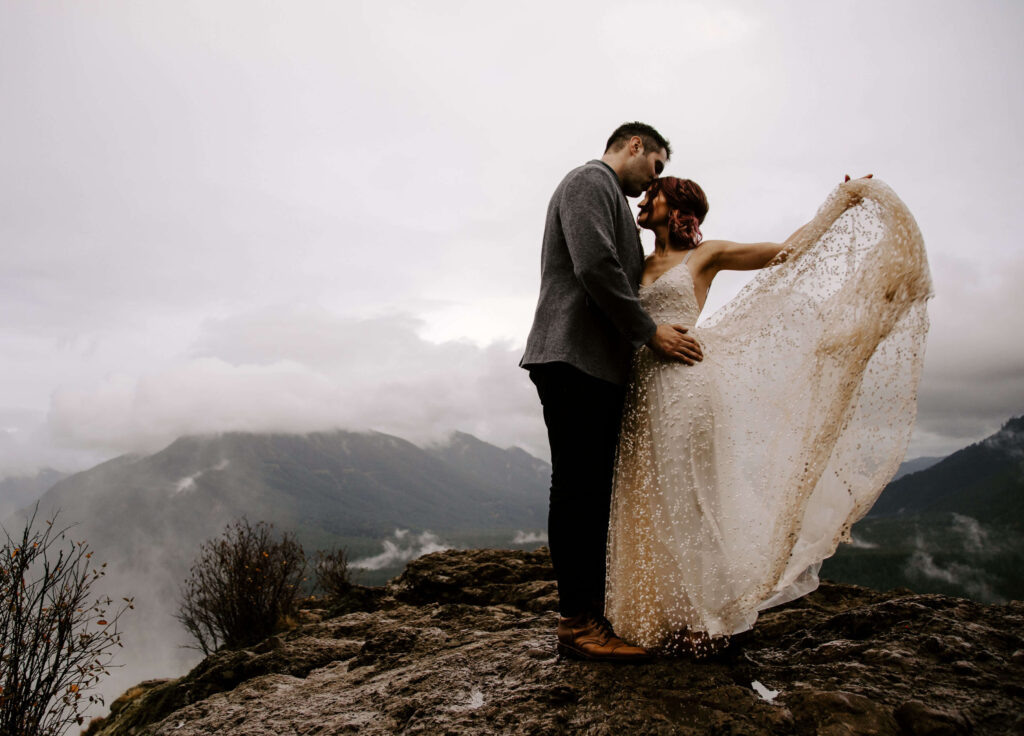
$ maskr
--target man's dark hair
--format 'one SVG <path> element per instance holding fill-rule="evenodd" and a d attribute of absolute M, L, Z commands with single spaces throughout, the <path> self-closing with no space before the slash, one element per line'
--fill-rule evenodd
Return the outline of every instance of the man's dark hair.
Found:
<path fill-rule="evenodd" d="M 634 136 L 639 136 L 642 140 L 645 152 L 654 152 L 664 148 L 669 159 L 672 153 L 669 142 L 652 126 L 636 121 L 620 125 L 612 134 L 607 142 L 605 152 L 619 149 Z"/>

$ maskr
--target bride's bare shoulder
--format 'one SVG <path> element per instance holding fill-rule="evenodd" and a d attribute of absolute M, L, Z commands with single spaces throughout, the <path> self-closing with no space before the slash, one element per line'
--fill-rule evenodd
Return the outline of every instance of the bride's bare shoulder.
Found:
<path fill-rule="evenodd" d="M 728 248 L 736 245 L 732 241 L 710 239 L 702 241 L 694 251 L 692 259 L 701 263 L 708 263 L 712 261 L 721 253 Z"/>
<path fill-rule="evenodd" d="M 703 241 L 697 250 L 705 249 L 709 252 L 720 250 L 736 245 L 736 243 L 732 241 L 712 239 L 708 239 Z"/>

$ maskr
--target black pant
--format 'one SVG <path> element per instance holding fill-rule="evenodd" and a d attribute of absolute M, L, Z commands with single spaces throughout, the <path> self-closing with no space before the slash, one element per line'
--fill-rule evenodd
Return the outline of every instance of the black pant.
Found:
<path fill-rule="evenodd" d="M 624 396 L 623 387 L 595 378 L 565 363 L 552 363 L 532 367 L 529 374 L 540 395 L 551 450 L 552 470 L 549 509 L 549 544 L 559 592 L 561 615 L 571 617 L 587 610 L 603 613 L 606 551 L 614 461 L 618 439 Z"/>

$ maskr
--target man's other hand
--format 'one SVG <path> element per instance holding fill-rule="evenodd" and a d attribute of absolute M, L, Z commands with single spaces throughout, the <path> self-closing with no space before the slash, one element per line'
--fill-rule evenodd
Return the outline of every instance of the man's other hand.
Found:
<path fill-rule="evenodd" d="M 678 325 L 661 324 L 657 326 L 655 334 L 647 344 L 653 350 L 659 355 L 664 358 L 681 361 L 688 365 L 692 365 L 704 358 L 699 344 L 688 332 L 688 328 Z"/>

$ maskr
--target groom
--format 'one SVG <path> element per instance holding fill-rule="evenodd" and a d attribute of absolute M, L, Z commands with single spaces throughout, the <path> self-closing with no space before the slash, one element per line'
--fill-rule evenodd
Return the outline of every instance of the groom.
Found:
<path fill-rule="evenodd" d="M 551 450 L 552 472 L 549 511 L 549 543 L 559 591 L 558 650 L 566 656 L 601 661 L 646 661 L 648 653 L 617 638 L 603 614 L 606 549 L 614 459 L 632 351 L 646 345 L 664 358 L 692 364 L 702 358 L 699 344 L 680 325 L 656 325 L 640 304 L 638 290 L 645 260 L 636 224 L 626 197 L 639 197 L 661 173 L 672 152 L 668 141 L 649 125 L 635 122 L 622 125 L 609 137 L 604 155 L 570 171 L 557 187 L 549 203 L 542 246 L 540 292 L 534 321 L 520 365 L 528 370 L 541 400 Z"/>

